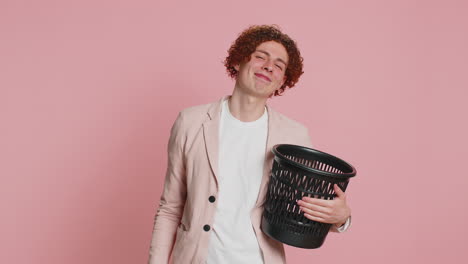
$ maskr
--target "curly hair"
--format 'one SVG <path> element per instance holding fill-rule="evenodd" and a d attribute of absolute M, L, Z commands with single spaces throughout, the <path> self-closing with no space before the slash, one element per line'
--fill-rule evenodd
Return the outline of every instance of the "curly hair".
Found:
<path fill-rule="evenodd" d="M 243 62 L 250 61 L 251 55 L 261 43 L 269 41 L 276 41 L 284 46 L 288 54 L 289 60 L 285 73 L 286 80 L 280 88 L 274 92 L 274 96 L 279 96 L 285 91 L 287 87 L 291 88 L 298 82 L 299 78 L 303 73 L 303 59 L 300 54 L 300 52 L 294 40 L 293 40 L 287 35 L 281 32 L 278 26 L 274 25 L 255 25 L 248 28 L 241 33 L 228 50 L 228 55 L 224 62 L 228 75 L 232 78 L 237 78 L 238 72 L 234 66 L 239 65 Z"/>

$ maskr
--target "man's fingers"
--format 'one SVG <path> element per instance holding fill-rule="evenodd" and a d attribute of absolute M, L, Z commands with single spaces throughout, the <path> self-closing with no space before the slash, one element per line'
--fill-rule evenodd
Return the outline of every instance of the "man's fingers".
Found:
<path fill-rule="evenodd" d="M 337 184 L 334 184 L 334 188 L 335 192 L 339 198 L 344 198 L 345 196 L 345 194 Z"/>
<path fill-rule="evenodd" d="M 331 200 L 327 200 L 316 198 L 312 198 L 303 196 L 302 201 L 324 207 L 330 207 L 332 202 L 334 202 Z"/>
<path fill-rule="evenodd" d="M 327 214 L 329 214 L 331 210 L 330 208 L 326 207 L 311 203 L 305 202 L 301 200 L 301 201 L 298 202 L 299 206 L 310 209 L 315 211 L 320 212 Z"/>
<path fill-rule="evenodd" d="M 319 222 L 326 223 L 326 220 L 322 218 L 313 216 L 309 214 L 304 214 L 305 217 L 311 220 Z"/>
<path fill-rule="evenodd" d="M 319 217 L 323 219 L 325 219 L 329 216 L 326 214 L 318 211 L 312 210 L 304 207 L 300 207 L 301 211 L 305 213 L 306 214 L 307 214 L 311 215 L 315 217 Z"/>

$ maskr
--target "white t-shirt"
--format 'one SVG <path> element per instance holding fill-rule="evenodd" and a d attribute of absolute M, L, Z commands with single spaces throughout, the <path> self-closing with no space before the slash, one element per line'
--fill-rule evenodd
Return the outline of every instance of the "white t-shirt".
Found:
<path fill-rule="evenodd" d="M 268 128 L 268 117 L 266 107 L 263 115 L 254 122 L 242 122 L 231 115 L 226 99 L 222 105 L 219 135 L 219 145 L 218 174 L 219 190 L 217 200 L 217 207 L 211 234 L 208 251 L 207 264 L 222 264 L 227 263 L 244 264 L 254 264 L 263 263 L 263 258 L 250 218 L 250 213 L 255 205 L 258 195 L 263 172 Z"/>

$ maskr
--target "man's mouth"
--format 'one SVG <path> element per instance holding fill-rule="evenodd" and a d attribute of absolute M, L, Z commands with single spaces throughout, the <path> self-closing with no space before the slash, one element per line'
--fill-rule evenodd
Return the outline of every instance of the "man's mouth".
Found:
<path fill-rule="evenodd" d="M 265 80 L 268 82 L 271 82 L 271 79 L 264 75 L 259 73 L 255 73 L 256 76 Z"/>

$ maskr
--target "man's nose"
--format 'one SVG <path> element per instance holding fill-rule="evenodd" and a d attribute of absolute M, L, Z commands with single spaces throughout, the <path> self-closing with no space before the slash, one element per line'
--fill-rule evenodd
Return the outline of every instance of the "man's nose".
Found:
<path fill-rule="evenodd" d="M 272 62 L 269 60 L 265 61 L 265 62 L 263 66 L 263 70 L 264 69 L 268 71 L 271 72 L 273 68 Z"/>

